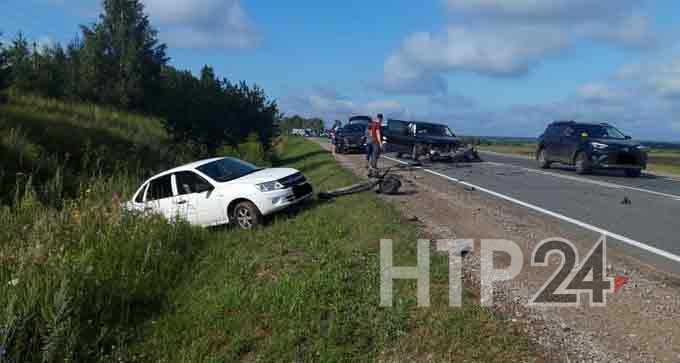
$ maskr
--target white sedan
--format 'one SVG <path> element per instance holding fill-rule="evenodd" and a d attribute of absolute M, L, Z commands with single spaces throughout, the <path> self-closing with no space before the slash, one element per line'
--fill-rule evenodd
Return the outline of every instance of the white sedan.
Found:
<path fill-rule="evenodd" d="M 191 224 L 205 227 L 233 223 L 244 229 L 251 229 L 262 222 L 262 217 L 284 209 L 311 196 L 313 191 L 306 179 L 298 170 L 290 168 L 260 168 L 238 159 L 226 157 L 198 161 L 163 172 L 147 180 L 137 191 L 132 200 L 125 204 L 126 209 L 161 214 L 169 220 L 177 218 L 185 219 Z"/>

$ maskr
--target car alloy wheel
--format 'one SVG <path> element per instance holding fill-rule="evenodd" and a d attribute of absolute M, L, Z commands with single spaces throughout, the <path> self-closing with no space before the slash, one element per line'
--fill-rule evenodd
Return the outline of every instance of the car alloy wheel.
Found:
<path fill-rule="evenodd" d="M 582 152 L 580 152 L 576 157 L 576 172 L 579 174 L 587 174 L 591 172 L 591 165 L 588 159 L 586 154 Z"/>
<path fill-rule="evenodd" d="M 240 227 L 244 229 L 248 229 L 252 228 L 252 220 L 253 220 L 252 216 L 247 208 L 240 208 L 238 209 L 237 210 L 237 220 Z"/>
<path fill-rule="evenodd" d="M 238 204 L 235 208 L 233 213 L 235 221 L 241 229 L 250 230 L 258 226 L 261 222 L 262 216 L 256 206 L 250 202 L 245 201 Z"/>

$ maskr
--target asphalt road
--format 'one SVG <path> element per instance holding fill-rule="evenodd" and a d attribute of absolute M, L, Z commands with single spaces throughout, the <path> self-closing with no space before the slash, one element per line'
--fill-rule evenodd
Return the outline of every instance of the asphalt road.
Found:
<path fill-rule="evenodd" d="M 426 171 L 457 183 L 476 188 L 480 191 L 561 220 L 605 235 L 627 248 L 627 252 L 647 262 L 672 267 L 673 272 L 680 272 L 680 180 L 671 178 L 646 174 L 639 178 L 629 178 L 618 172 L 598 172 L 594 175 L 582 176 L 575 173 L 572 168 L 556 166 L 547 170 L 537 168 L 535 161 L 527 158 L 489 153 L 480 153 L 485 162 L 461 165 L 446 163 L 424 163 L 423 167 Z M 387 154 L 387 158 L 396 160 L 396 156 Z"/>

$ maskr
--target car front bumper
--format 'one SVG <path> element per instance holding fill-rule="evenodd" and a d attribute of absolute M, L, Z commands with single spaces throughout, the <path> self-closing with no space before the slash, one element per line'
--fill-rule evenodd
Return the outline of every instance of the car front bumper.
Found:
<path fill-rule="evenodd" d="M 610 151 L 604 150 L 606 151 L 595 151 L 592 153 L 591 160 L 594 168 L 623 169 L 646 169 L 647 165 L 647 155 L 645 152 L 637 150 L 616 150 Z"/>
<path fill-rule="evenodd" d="M 268 215 L 280 211 L 309 198 L 313 195 L 313 187 L 308 183 L 307 182 L 285 189 L 266 193 L 266 197 L 261 200 L 258 207 L 263 215 Z"/>

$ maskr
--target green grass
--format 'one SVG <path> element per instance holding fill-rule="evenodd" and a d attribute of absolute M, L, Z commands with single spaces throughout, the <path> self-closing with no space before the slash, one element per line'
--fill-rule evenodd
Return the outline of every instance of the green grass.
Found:
<path fill-rule="evenodd" d="M 78 195 L 80 186 L 94 175 L 113 175 L 121 170 L 135 171 L 139 176 L 147 176 L 154 171 L 162 170 L 187 159 L 191 153 L 188 146 L 171 144 L 159 120 L 138 115 L 121 112 L 94 105 L 71 103 L 10 92 L 8 104 L 0 104 L 0 201 L 6 204 L 14 202 L 15 196 L 27 182 L 27 176 L 31 176 L 32 185 L 41 201 L 56 204 L 65 197 L 71 198 Z"/>
<path fill-rule="evenodd" d="M 680 150 L 657 149 L 653 149 L 649 151 L 648 167 L 648 171 L 666 174 L 671 174 L 680 175 Z M 478 148 L 483 151 L 491 151 L 500 153 L 511 154 L 533 157 L 535 156 L 536 144 L 508 144 L 498 143 L 489 145 L 480 145 Z"/>
<path fill-rule="evenodd" d="M 326 203 L 312 202 L 297 213 L 277 216 L 270 225 L 255 232 L 225 231 L 215 233 L 195 263 L 188 279 L 171 293 L 170 304 L 174 308 L 147 322 L 144 340 L 133 346 L 134 357 L 142 361 L 367 361 L 379 358 L 404 359 L 405 353 L 420 361 L 431 354 L 436 360 L 451 358 L 472 361 L 512 361 L 525 360 L 529 351 L 526 339 L 515 335 L 506 323 L 496 320 L 490 312 L 473 304 L 468 292 L 464 308 L 449 308 L 447 302 L 447 259 L 436 253 L 433 258 L 433 308 L 416 308 L 415 283 L 398 282 L 394 308 L 379 308 L 379 271 L 378 248 L 380 238 L 392 238 L 395 243 L 395 265 L 415 265 L 415 246 L 418 236 L 417 229 L 402 219 L 398 212 L 371 193 L 350 196 Z M 316 145 L 301 139 L 291 138 L 283 145 L 282 164 L 302 169 L 318 189 L 328 189 L 354 182 L 354 178 Z"/>
<path fill-rule="evenodd" d="M 466 291 L 464 308 L 447 308 L 447 259 L 439 253 L 432 256 L 433 308 L 416 308 L 414 282 L 398 282 L 394 308 L 379 308 L 378 242 L 382 237 L 394 239 L 396 265 L 415 265 L 415 244 L 420 232 L 401 218 L 397 211 L 370 193 L 345 197 L 329 203 L 310 202 L 298 211 L 276 215 L 265 227 L 251 233 L 225 228 L 205 230 L 182 224 L 169 224 L 161 218 L 144 218 L 120 212 L 113 191 L 127 199 L 147 174 L 188 156 L 183 147 L 169 144 L 157 120 L 86 106 L 12 94 L 11 103 L 0 106 L 3 197 L 0 203 L 0 351 L 15 362 L 112 361 L 345 361 L 447 359 L 471 361 L 525 361 L 531 352 L 527 340 L 514 332 L 510 325 L 474 304 L 474 297 Z M 275 165 L 293 166 L 304 172 L 319 190 L 345 185 L 357 180 L 317 145 L 301 139 L 287 139 L 276 146 Z M 261 159 L 261 149 L 248 143 L 240 152 Z M 146 150 L 149 156 L 129 150 Z"/>

